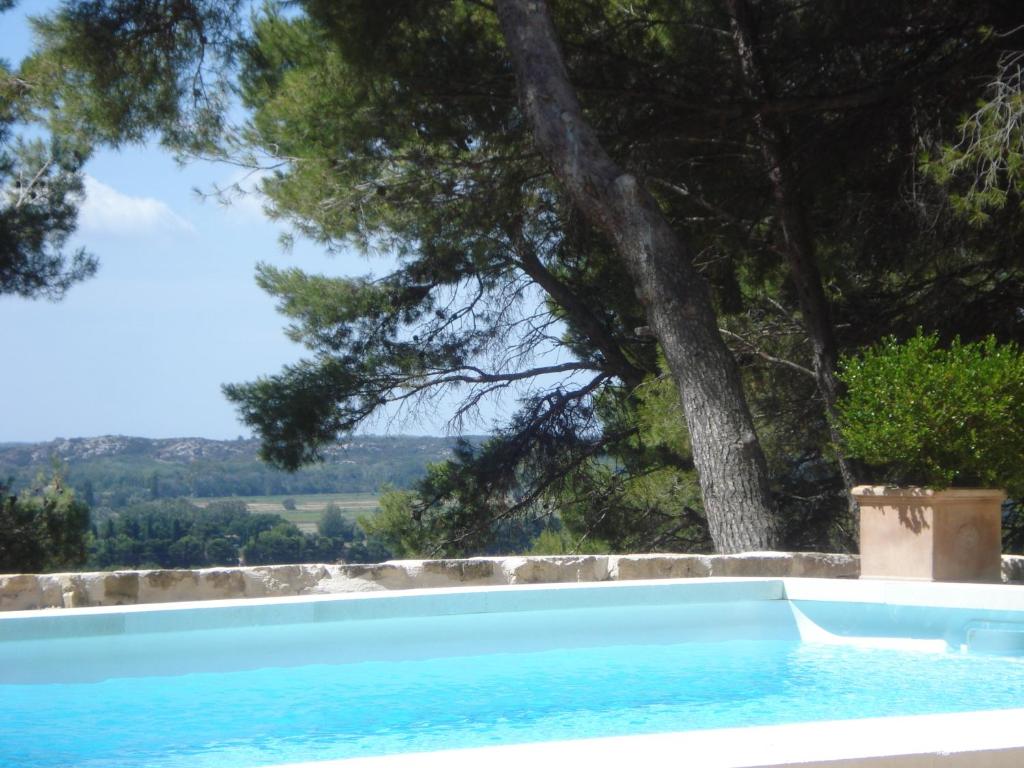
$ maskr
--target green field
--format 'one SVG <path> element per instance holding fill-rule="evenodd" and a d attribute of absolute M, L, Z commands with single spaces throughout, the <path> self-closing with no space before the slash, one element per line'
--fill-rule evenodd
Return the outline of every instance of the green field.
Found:
<path fill-rule="evenodd" d="M 277 514 L 294 523 L 305 532 L 314 532 L 323 512 L 330 503 L 336 504 L 347 517 L 354 521 L 358 516 L 374 512 L 378 507 L 379 496 L 372 493 L 334 493 L 328 494 L 257 496 L 244 497 L 238 496 L 211 498 L 194 498 L 189 500 L 200 508 L 216 502 L 227 501 L 243 501 L 251 513 L 268 513 Z M 297 507 L 293 510 L 286 510 L 281 503 L 287 498 L 293 498 Z"/>

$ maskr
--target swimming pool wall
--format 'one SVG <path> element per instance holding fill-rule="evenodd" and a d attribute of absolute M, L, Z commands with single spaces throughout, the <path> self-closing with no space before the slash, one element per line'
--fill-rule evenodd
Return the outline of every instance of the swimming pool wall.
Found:
<path fill-rule="evenodd" d="M 625 606 L 694 606 L 694 632 L 717 632 L 738 605 L 749 606 L 781 600 L 822 630 L 841 637 L 897 637 L 945 640 L 951 647 L 965 643 L 967 629 L 989 622 L 1024 632 L 1024 586 L 814 579 L 710 578 L 697 580 L 653 580 L 599 584 L 523 585 L 502 589 L 474 587 L 224 601 L 7 613 L 0 616 L 0 642 L 93 636 L 106 636 L 404 618 L 432 617 L 467 614 L 546 612 L 552 617 L 567 610 Z M 741 612 L 735 619 L 753 625 L 761 621 L 759 616 L 746 617 Z M 722 631 L 735 632 L 735 625 Z"/>
<path fill-rule="evenodd" d="M 1024 654 L 1024 588 L 804 579 L 711 579 L 621 583 L 444 589 L 368 594 L 330 595 L 0 614 L 0 650 L 6 662 L 0 676 L 8 682 L 51 682 L 70 675 L 77 680 L 153 673 L 153 658 L 160 658 L 159 674 L 251 669 L 281 663 L 280 649 L 300 643 L 309 649 L 300 663 L 315 663 L 318 653 L 337 661 L 339 647 L 346 648 L 344 661 L 395 660 L 508 651 L 534 651 L 592 643 L 594 636 L 609 644 L 634 642 L 639 625 L 651 642 L 678 642 L 681 626 L 688 641 L 712 641 L 737 637 L 912 645 Z M 622 605 L 633 609 L 633 624 L 622 628 L 608 621 L 611 610 Z M 261 632 L 239 645 L 239 631 L 258 626 Z"/>

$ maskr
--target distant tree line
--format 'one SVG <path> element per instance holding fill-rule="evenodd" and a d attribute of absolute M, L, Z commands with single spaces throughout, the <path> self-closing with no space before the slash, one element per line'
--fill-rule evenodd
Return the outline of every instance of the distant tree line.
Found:
<path fill-rule="evenodd" d="M 315 533 L 304 533 L 293 523 L 276 514 L 251 513 L 243 502 L 231 501 L 217 502 L 202 509 L 183 499 L 139 502 L 119 510 L 100 510 L 91 526 L 85 568 L 99 570 L 115 568 L 193 568 L 197 567 L 345 561 L 354 562 L 387 559 L 391 553 L 376 541 L 370 541 L 360 527 L 345 517 L 336 505 L 330 504 L 324 512 Z"/>
<path fill-rule="evenodd" d="M 202 508 L 183 498 L 138 501 L 121 508 L 102 507 L 91 509 L 86 499 L 78 497 L 57 472 L 51 478 L 39 477 L 33 487 L 14 493 L 9 482 L 0 485 L 0 573 L 133 569 L 182 568 L 322 562 L 369 563 L 393 558 L 438 556 L 443 554 L 428 531 L 410 518 L 409 507 L 416 496 L 408 490 L 386 489 L 377 512 L 352 520 L 332 501 L 322 513 L 315 532 L 308 533 L 278 514 L 251 512 L 243 501 L 216 501 Z M 519 553 L 558 554 L 573 551 L 604 551 L 609 545 L 599 539 L 587 544 L 574 539 L 556 514 L 542 518 L 491 521 L 487 545 L 475 554 L 494 555 Z"/>
<path fill-rule="evenodd" d="M 53 572 L 71 570 L 108 570 L 126 568 L 183 568 L 316 562 L 374 562 L 389 559 L 393 554 L 382 538 L 347 518 L 336 504 L 328 504 L 314 533 L 306 533 L 280 515 L 251 513 L 242 501 L 216 502 L 203 509 L 183 499 L 136 502 L 122 509 L 101 508 L 93 511 L 57 475 L 15 495 L 8 482 L 0 485 L 0 573 Z"/>

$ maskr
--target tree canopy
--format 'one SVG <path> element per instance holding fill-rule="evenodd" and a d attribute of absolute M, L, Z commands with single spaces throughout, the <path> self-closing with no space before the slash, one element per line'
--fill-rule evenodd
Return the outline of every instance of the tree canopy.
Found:
<path fill-rule="evenodd" d="M 43 75 L 29 66 L 14 70 L 9 63 L 0 59 L 0 296 L 13 295 L 29 298 L 60 299 L 70 286 L 93 275 L 97 268 L 97 260 L 83 249 L 66 252 L 66 243 L 76 227 L 78 209 L 83 193 L 82 167 L 90 149 L 87 142 L 62 132 L 45 133 L 46 124 L 51 114 L 46 96 L 47 81 Z M 13 0 L 0 3 L 0 14 L 14 6 Z"/>
<path fill-rule="evenodd" d="M 89 526 L 89 507 L 77 498 L 65 484 L 59 474 L 54 474 L 50 479 L 39 477 L 36 486 L 14 495 L 6 483 L 0 483 L 0 529 L 5 533 L 0 539 L 0 573 L 24 573 L 72 569 L 80 566 L 86 561 L 86 545 Z"/>
<path fill-rule="evenodd" d="M 958 127 L 1021 41 L 1024 10 L 1011 1 L 809 5 L 791 0 L 610 3 L 603 0 L 573 0 L 550 4 L 558 54 L 579 105 L 577 126 L 636 187 L 646 209 L 685 244 L 646 287 L 623 254 L 626 227 L 589 207 L 590 181 L 574 186 L 575 155 L 558 155 L 540 138 L 508 13 L 521 3 L 341 1 L 262 6 L 245 22 L 234 3 L 73 1 L 40 26 L 44 42 L 36 61 L 60 63 L 63 82 L 53 90 L 67 127 L 82 126 L 113 143 L 139 140 L 153 130 L 175 151 L 227 158 L 257 170 L 270 212 L 330 249 L 391 253 L 397 266 L 385 275 L 353 279 L 261 267 L 258 278 L 289 321 L 288 335 L 308 349 L 306 359 L 275 374 L 224 389 L 262 438 L 266 458 L 294 468 L 386 406 L 427 408 L 453 389 L 462 395 L 456 423 L 486 398 L 504 392 L 520 399 L 520 409 L 483 447 L 468 447 L 430 475 L 407 507 L 411 526 L 428 527 L 434 553 L 480 551 L 500 520 L 559 518 L 580 541 L 590 537 L 635 550 L 708 547 L 708 457 L 741 452 L 749 464 L 762 452 L 773 492 L 775 542 L 791 546 L 848 545 L 841 455 L 828 415 L 841 384 L 833 375 L 838 355 L 921 326 L 943 338 L 1021 340 L 1024 287 L 1018 210 L 1004 206 L 979 225 L 957 215 L 956 197 L 920 164 L 958 141 Z M 729 412 L 750 408 L 752 427 L 713 446 L 694 431 L 719 405 L 693 420 L 691 366 L 675 355 L 674 299 L 707 284 L 713 334 L 693 345 L 693 361 L 710 355 L 720 333 L 739 368 L 743 389 Z M 241 124 L 229 121 L 231 98 L 243 108 Z"/>

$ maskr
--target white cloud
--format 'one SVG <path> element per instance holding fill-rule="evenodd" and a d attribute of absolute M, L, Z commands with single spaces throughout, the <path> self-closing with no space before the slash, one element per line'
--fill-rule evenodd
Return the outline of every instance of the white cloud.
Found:
<path fill-rule="evenodd" d="M 120 235 L 141 235 L 174 232 L 195 232 L 193 225 L 162 201 L 147 197 L 133 197 L 122 193 L 88 175 L 84 179 L 85 199 L 79 210 L 79 224 L 82 230 L 94 233 Z"/>

